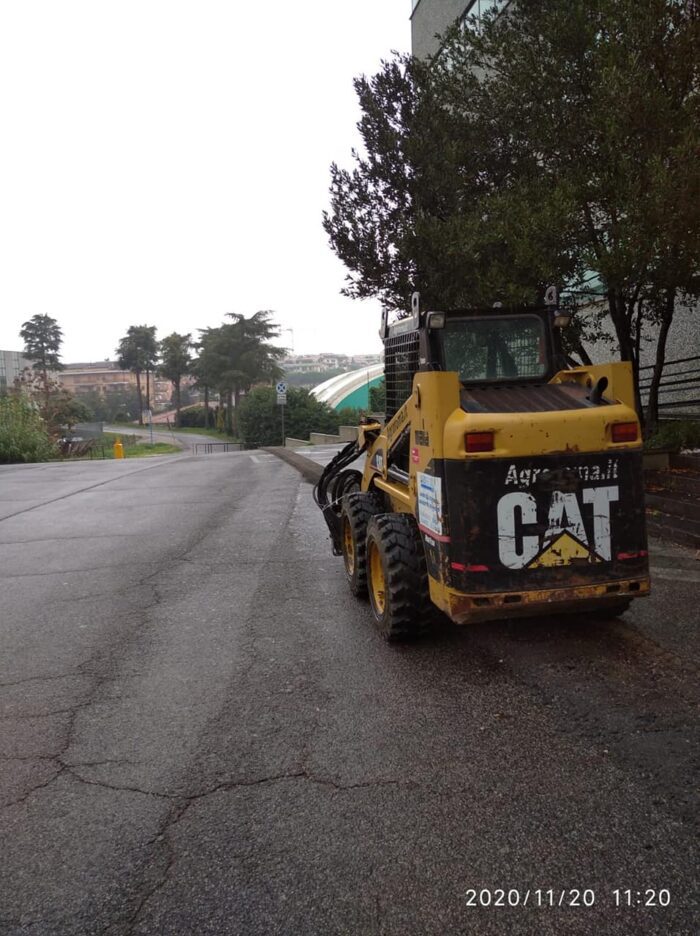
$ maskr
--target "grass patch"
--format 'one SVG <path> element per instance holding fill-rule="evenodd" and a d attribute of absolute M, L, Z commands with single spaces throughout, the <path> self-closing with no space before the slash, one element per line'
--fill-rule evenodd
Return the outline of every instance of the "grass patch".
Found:
<path fill-rule="evenodd" d="M 156 442 L 152 444 L 132 435 L 112 433 L 103 433 L 103 439 L 97 446 L 92 458 L 99 458 L 114 459 L 114 453 L 113 444 L 120 438 L 123 445 L 125 458 L 139 458 L 148 456 L 181 453 L 183 449 L 178 446 L 167 442 Z"/>

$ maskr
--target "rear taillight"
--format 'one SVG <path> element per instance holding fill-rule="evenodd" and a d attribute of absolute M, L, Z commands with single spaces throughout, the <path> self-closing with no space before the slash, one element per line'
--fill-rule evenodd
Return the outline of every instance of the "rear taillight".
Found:
<path fill-rule="evenodd" d="M 465 434 L 465 449 L 467 453 L 473 453 L 494 451 L 494 432 L 471 432 Z"/>
<path fill-rule="evenodd" d="M 629 422 L 625 423 L 612 424 L 612 441 L 615 443 L 626 443 L 638 441 L 638 424 L 635 422 Z"/>

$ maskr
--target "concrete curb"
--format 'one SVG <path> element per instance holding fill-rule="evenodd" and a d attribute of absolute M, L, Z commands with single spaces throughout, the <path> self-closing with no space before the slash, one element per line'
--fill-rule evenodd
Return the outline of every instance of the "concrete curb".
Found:
<path fill-rule="evenodd" d="M 314 461 L 304 456 L 298 454 L 296 450 L 278 446 L 272 447 L 264 447 L 262 450 L 272 454 L 289 464 L 300 472 L 300 473 L 307 482 L 314 484 L 318 481 L 323 471 L 323 467 Z"/>

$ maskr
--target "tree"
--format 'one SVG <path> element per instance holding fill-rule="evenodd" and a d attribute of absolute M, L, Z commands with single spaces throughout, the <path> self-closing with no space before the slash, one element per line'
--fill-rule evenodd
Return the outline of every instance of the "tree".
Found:
<path fill-rule="evenodd" d="M 66 428 L 70 429 L 77 423 L 90 420 L 92 416 L 91 408 L 63 387 L 61 383 L 49 375 L 46 380 L 42 372 L 26 368 L 15 381 L 13 390 L 16 395 L 24 398 L 39 411 L 48 435 L 56 437 Z"/>
<path fill-rule="evenodd" d="M 384 377 L 375 386 L 371 386 L 369 390 L 369 412 L 377 414 L 384 414 L 386 410 L 386 382 Z"/>
<path fill-rule="evenodd" d="M 246 447 L 253 448 L 268 445 L 282 445 L 281 407 L 277 403 L 275 390 L 271 387 L 257 387 L 247 394 L 241 404 L 238 424 L 240 436 Z M 294 438 L 308 439 L 310 432 L 315 431 L 327 433 L 336 433 L 340 422 L 338 414 L 326 404 L 319 401 L 306 388 L 288 388 L 285 410 L 285 435 Z"/>
<path fill-rule="evenodd" d="M 127 422 L 137 418 L 139 407 L 137 389 L 127 384 L 120 388 L 108 389 L 103 393 L 98 390 L 80 391 L 80 400 L 90 411 L 90 419 L 110 423 L 116 421 Z"/>
<path fill-rule="evenodd" d="M 631 361 L 637 379 L 640 347 L 651 327 L 661 326 L 660 355 L 678 297 L 698 295 L 700 259 L 700 180 L 694 164 L 700 144 L 698 73 L 700 24 L 693 4 L 676 0 L 518 0 L 504 16 L 486 15 L 479 27 L 452 30 L 439 57 L 425 65 L 400 57 L 384 65 L 378 76 L 357 81 L 365 154 L 355 154 L 353 172 L 331 167 L 331 210 L 323 220 L 333 248 L 349 269 L 349 295 L 378 297 L 388 309 L 406 309 L 410 291 L 418 288 L 427 304 L 448 307 L 537 301 L 547 283 L 583 284 L 593 271 L 602 283 L 602 300 L 588 319 L 589 333 L 600 333 L 604 316 L 609 316 L 622 359 Z"/>
<path fill-rule="evenodd" d="M 286 349 L 272 345 L 272 339 L 279 335 L 279 327 L 271 321 L 272 311 L 260 311 L 248 318 L 235 312 L 228 315 L 234 320 L 218 327 L 201 330 L 200 351 L 197 368 L 199 372 L 204 373 L 226 402 L 226 430 L 231 436 L 237 431 L 238 411 L 241 395 L 249 390 L 255 384 L 273 380 L 281 376 L 282 372 L 277 362 L 285 355 Z"/>
<path fill-rule="evenodd" d="M 159 345 L 161 361 L 159 369 L 161 374 L 173 384 L 174 390 L 176 414 L 176 427 L 180 427 L 181 391 L 181 382 L 183 377 L 189 373 L 192 361 L 191 354 L 192 343 L 191 334 L 182 335 L 174 332 L 162 340 Z"/>
<path fill-rule="evenodd" d="M 122 338 L 116 351 L 119 367 L 123 370 L 129 370 L 136 375 L 139 410 L 138 418 L 139 424 L 143 426 L 143 398 L 141 376 L 145 371 L 147 378 L 147 404 L 150 408 L 150 373 L 154 369 L 158 353 L 158 349 L 155 326 L 130 326 L 126 335 Z"/>
<path fill-rule="evenodd" d="M 20 332 L 20 336 L 25 343 L 24 354 L 32 363 L 32 367 L 35 374 L 40 381 L 44 404 L 44 414 L 46 419 L 50 407 L 51 384 L 50 371 L 58 371 L 63 368 L 59 354 L 62 341 L 62 331 L 56 320 L 47 315 L 36 314 L 31 319 L 24 323 Z"/>
<path fill-rule="evenodd" d="M 202 390 L 204 395 L 204 404 L 203 408 L 204 412 L 204 428 L 209 428 L 210 422 L 210 392 L 214 382 L 214 374 L 211 370 L 212 360 L 211 354 L 202 353 L 203 345 L 201 338 L 209 329 L 200 330 L 200 342 L 195 345 L 198 355 L 192 362 L 190 366 L 190 372 L 195 378 L 195 386 L 198 390 Z"/>
<path fill-rule="evenodd" d="M 85 402 L 61 387 L 59 392 L 52 396 L 50 405 L 49 426 L 59 429 L 66 428 L 70 432 L 76 424 L 90 421 L 92 417 L 92 412 Z"/>

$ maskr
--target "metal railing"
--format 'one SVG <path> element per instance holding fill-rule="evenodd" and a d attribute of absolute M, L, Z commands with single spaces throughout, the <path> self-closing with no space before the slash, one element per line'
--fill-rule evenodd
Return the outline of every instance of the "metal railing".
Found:
<path fill-rule="evenodd" d="M 659 389 L 659 415 L 664 418 L 681 418 L 700 419 L 700 355 L 693 356 L 665 362 Z M 648 365 L 640 368 L 640 390 L 643 404 L 646 405 L 652 380 L 654 365 Z M 672 368 L 671 373 L 667 372 L 667 368 Z"/>
<path fill-rule="evenodd" d="M 212 454 L 215 452 L 241 451 L 243 447 L 242 443 L 230 442 L 222 442 L 215 441 L 211 442 L 202 442 L 194 443 L 194 455 L 202 454 Z"/>

